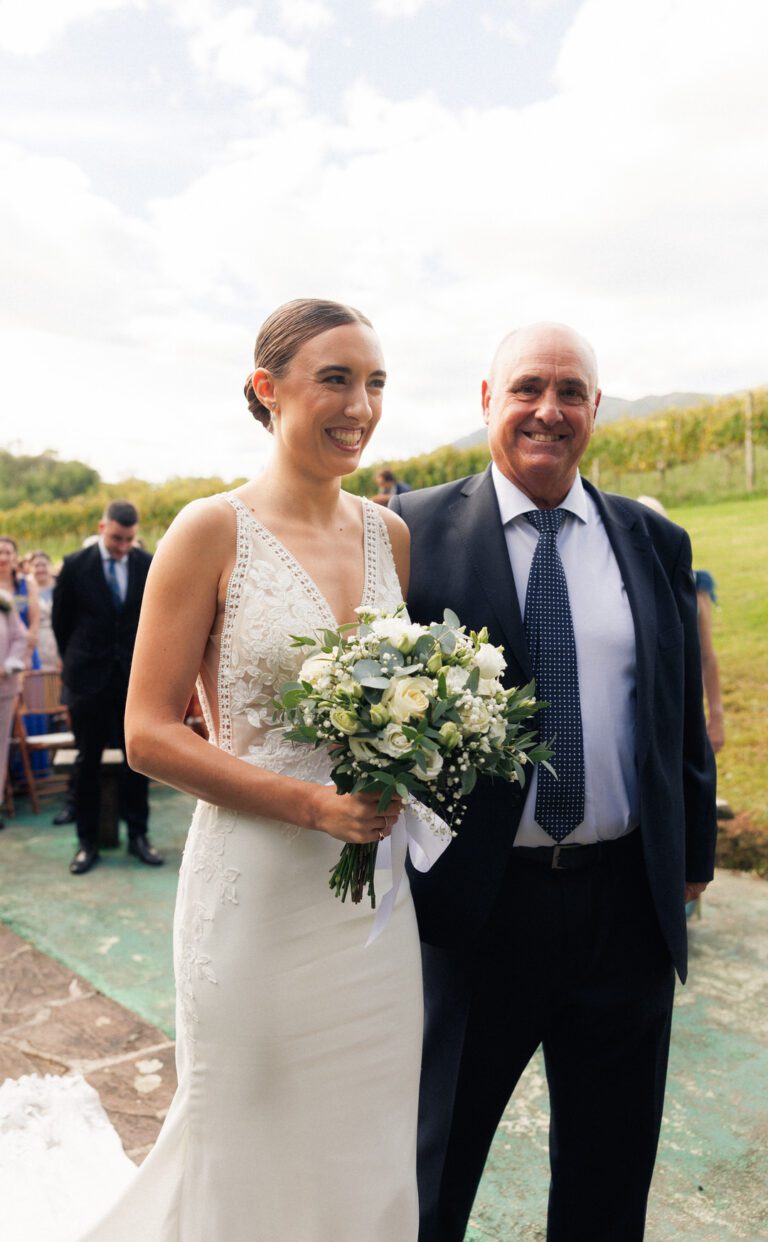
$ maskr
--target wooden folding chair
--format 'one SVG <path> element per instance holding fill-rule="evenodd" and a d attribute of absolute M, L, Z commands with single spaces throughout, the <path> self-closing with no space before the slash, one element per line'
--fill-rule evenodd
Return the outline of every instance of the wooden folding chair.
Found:
<path fill-rule="evenodd" d="M 68 708 L 61 701 L 61 679 L 58 673 L 46 671 L 28 671 L 23 674 L 21 691 L 17 704 L 11 741 L 11 754 L 18 751 L 24 783 L 34 812 L 39 813 L 41 796 L 60 793 L 67 788 L 67 779 L 60 776 L 53 776 L 53 766 L 49 762 L 44 769 L 35 771 L 31 755 L 73 747 L 75 743 Z M 47 731 L 43 733 L 29 733 L 27 726 L 30 717 L 46 716 Z"/>

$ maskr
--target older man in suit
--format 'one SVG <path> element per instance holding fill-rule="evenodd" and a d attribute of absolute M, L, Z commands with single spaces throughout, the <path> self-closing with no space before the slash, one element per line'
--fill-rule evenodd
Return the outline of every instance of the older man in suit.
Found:
<path fill-rule="evenodd" d="M 98 839 L 100 764 L 104 747 L 125 748 L 123 721 L 130 668 L 144 588 L 151 559 L 148 553 L 134 546 L 138 523 L 137 509 L 128 501 L 113 501 L 100 521 L 98 541 L 65 558 L 54 592 L 52 618 L 54 632 L 63 663 L 63 682 L 79 752 L 74 792 L 79 847 L 69 867 L 73 875 L 86 874 L 98 860 Z M 148 842 L 148 779 L 124 765 L 121 786 L 121 814 L 128 824 L 128 851 L 144 864 L 158 866 L 165 860 Z"/>
<path fill-rule="evenodd" d="M 591 437 L 600 396 L 594 352 L 584 338 L 561 324 L 535 324 L 503 339 L 481 392 L 493 463 L 484 474 L 392 500 L 411 529 L 413 554 L 409 608 L 415 620 L 434 619 L 449 605 L 469 628 L 489 627 L 491 640 L 506 647 L 508 685 L 537 679 L 539 697 L 550 705 L 539 721 L 544 737 L 554 737 L 555 782 L 542 768 L 532 774 L 522 795 L 515 787 L 479 782 L 456 840 L 430 873 L 411 875 L 423 946 L 426 1022 L 419 1144 L 421 1242 L 461 1242 L 492 1138 L 511 1093 L 536 1048 L 543 1047 L 551 1104 L 548 1242 L 634 1242 L 642 1236 L 662 1114 L 676 968 L 683 981 L 686 974 L 685 900 L 701 892 L 712 876 L 715 834 L 714 766 L 704 723 L 690 545 L 685 531 L 627 498 L 602 493 L 580 478 L 578 465 Z"/>

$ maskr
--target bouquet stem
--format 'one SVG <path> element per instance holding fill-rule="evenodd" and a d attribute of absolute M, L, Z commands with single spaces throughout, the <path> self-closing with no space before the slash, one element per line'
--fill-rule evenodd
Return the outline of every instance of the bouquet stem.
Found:
<path fill-rule="evenodd" d="M 378 847 L 378 842 L 367 844 L 345 844 L 336 867 L 331 872 L 329 886 L 343 902 L 350 891 L 352 904 L 360 903 L 366 890 L 371 902 L 371 908 L 375 909 L 376 903 L 374 881 L 375 866 Z"/>

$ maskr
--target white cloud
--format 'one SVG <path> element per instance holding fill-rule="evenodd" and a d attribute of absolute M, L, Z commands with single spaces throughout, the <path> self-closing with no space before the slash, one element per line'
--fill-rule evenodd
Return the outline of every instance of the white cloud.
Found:
<path fill-rule="evenodd" d="M 649 4 L 620 6 L 627 30 L 615 19 L 612 0 L 589 0 L 566 40 L 558 67 L 559 93 L 531 108 L 453 111 L 429 95 L 396 105 L 361 85 L 351 93 L 343 123 L 314 118 L 243 145 L 180 197 L 157 204 L 154 215 L 169 276 L 198 298 L 206 287 L 234 283 L 259 315 L 280 300 L 306 291 L 348 297 L 373 314 L 389 348 L 400 410 L 398 434 L 427 446 L 439 434 L 424 414 L 425 406 L 459 435 L 467 407 L 456 400 L 458 370 L 473 377 L 461 400 L 465 402 L 499 335 L 519 321 L 551 316 L 573 321 L 594 338 L 614 391 L 631 393 L 656 388 L 736 384 L 733 344 L 706 339 L 700 308 L 729 305 L 732 319 L 754 322 L 764 307 L 768 276 L 765 241 L 768 195 L 762 176 L 766 139 L 766 103 L 756 101 L 762 41 L 754 37 L 765 19 L 743 0 L 736 0 L 726 58 L 719 57 L 724 22 L 709 27 L 696 0 L 652 0 L 645 40 L 640 38 Z M 217 239 L 205 254 L 189 258 L 194 238 L 206 232 Z M 758 380 L 763 353 L 752 354 L 751 382 Z M 750 332 L 750 344 L 739 351 L 741 367 L 758 339 Z"/>
<path fill-rule="evenodd" d="M 221 14 L 202 6 L 191 14 L 183 5 L 176 4 L 177 19 L 188 32 L 190 54 L 196 66 L 204 73 L 227 85 L 238 88 L 247 94 L 264 97 L 276 87 L 301 87 L 304 81 L 308 58 L 308 51 L 284 39 L 264 33 L 259 29 L 258 12 L 239 6 Z"/>
<path fill-rule="evenodd" d="M 431 93 L 396 103 L 359 82 L 336 117 L 293 112 L 221 151 L 215 163 L 182 192 L 152 203 L 145 218 L 135 219 L 102 200 L 74 164 L 6 152 L 8 196 L 0 211 L 0 244 L 19 292 L 4 321 L 17 326 L 4 366 L 4 399 L 23 428 L 50 413 L 30 375 L 50 358 L 58 369 L 56 424 L 74 435 L 78 419 L 106 444 L 105 409 L 116 410 L 127 437 L 147 437 L 142 473 L 248 472 L 253 441 L 239 393 L 258 324 L 274 306 L 293 295 L 324 295 L 349 300 L 371 315 L 382 337 L 391 378 L 373 457 L 405 455 L 457 437 L 479 424 L 478 385 L 499 336 L 518 323 L 548 317 L 572 322 L 594 341 L 607 392 L 627 396 L 674 389 L 725 391 L 768 380 L 763 332 L 768 306 L 768 190 L 764 176 L 768 130 L 761 65 L 768 32 L 768 6 L 732 0 L 725 16 L 708 0 L 586 0 L 562 45 L 552 97 L 531 106 L 455 109 Z M 255 94 L 235 45 L 257 50 L 256 64 L 269 64 L 256 18 L 238 9 L 221 16 L 199 1 L 185 28 L 206 71 Z M 304 68 L 279 53 L 269 90 L 301 93 Z"/>
<path fill-rule="evenodd" d="M 128 7 L 142 7 L 141 0 L 0 0 L 0 48 L 17 55 L 33 56 L 47 51 L 69 27 L 92 17 Z"/>
<path fill-rule="evenodd" d="M 407 18 L 412 17 L 429 5 L 442 0 L 372 0 L 373 11 L 388 19 Z"/>
<path fill-rule="evenodd" d="M 528 37 L 519 22 L 513 18 L 500 18 L 488 13 L 483 13 L 480 19 L 482 27 L 486 32 L 497 35 L 516 46 L 524 46 L 528 41 Z"/>
<path fill-rule="evenodd" d="M 333 24 L 335 20 L 334 15 L 329 6 L 321 0 L 280 0 L 279 10 L 281 23 L 287 32 L 293 36 L 299 36 L 316 32 Z"/>
<path fill-rule="evenodd" d="M 53 446 L 96 467 L 110 481 L 133 476 L 156 480 L 176 476 L 220 474 L 227 479 L 257 472 L 269 455 L 270 438 L 253 422 L 241 393 L 246 367 L 240 359 L 214 359 L 164 342 L 161 349 L 146 343 L 107 344 L 42 332 L 13 332 L 0 339 L 0 355 L 6 396 L 14 399 L 14 408 L 26 414 L 7 427 L 7 436 L 23 436 L 24 447 L 35 453 Z"/>
<path fill-rule="evenodd" d="M 152 293 L 153 239 L 145 224 L 123 213 L 93 192 L 86 177 L 76 165 L 63 159 L 31 156 L 7 143 L 0 147 L 0 234 L 3 239 L 4 297 L 0 302 L 0 324 L 9 327 L 27 327 L 97 338 L 125 332 L 133 314 Z"/>

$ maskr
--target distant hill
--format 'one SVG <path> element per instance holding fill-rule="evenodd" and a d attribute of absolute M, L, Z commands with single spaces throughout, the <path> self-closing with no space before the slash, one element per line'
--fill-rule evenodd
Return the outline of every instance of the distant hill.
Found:
<path fill-rule="evenodd" d="M 716 395 L 697 393 L 683 393 L 675 392 L 663 395 L 649 395 L 635 400 L 631 400 L 603 395 L 599 409 L 599 422 L 603 424 L 623 418 L 640 418 L 672 408 L 681 409 L 692 408 L 718 399 Z M 485 442 L 486 428 L 482 428 L 454 442 L 452 446 L 457 449 L 470 448 Z"/>

